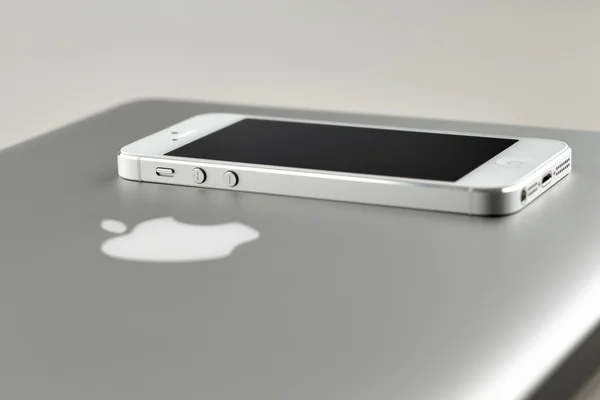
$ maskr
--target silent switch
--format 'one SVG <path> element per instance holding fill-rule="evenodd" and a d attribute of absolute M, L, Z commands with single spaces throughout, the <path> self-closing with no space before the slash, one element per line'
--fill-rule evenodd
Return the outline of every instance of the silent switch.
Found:
<path fill-rule="evenodd" d="M 156 173 L 158 176 L 167 177 L 173 177 L 175 172 L 174 169 L 170 168 L 159 167 L 157 168 L 156 169 Z"/>

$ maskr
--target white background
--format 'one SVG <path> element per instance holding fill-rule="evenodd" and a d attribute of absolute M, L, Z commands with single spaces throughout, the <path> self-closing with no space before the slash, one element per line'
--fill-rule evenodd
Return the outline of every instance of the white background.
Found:
<path fill-rule="evenodd" d="M 148 1 L 107 0 L 92 2 L 77 0 L 2 0 L 0 4 L 0 146 L 35 135 L 123 101 L 150 96 L 198 99 L 263 105 L 494 122 L 579 129 L 600 130 L 600 0 L 578 1 L 395 0 L 391 1 L 323 0 L 285 1 L 278 0 Z"/>
<path fill-rule="evenodd" d="M 326 0 L 244 0 L 147 1 L 107 0 L 92 2 L 77 0 L 1 0 L 0 5 L 0 148 L 31 137 L 121 102 L 144 97 L 166 97 L 301 108 L 504 123 L 600 131 L 600 0 L 573 1 L 397 0 L 390 1 Z"/>

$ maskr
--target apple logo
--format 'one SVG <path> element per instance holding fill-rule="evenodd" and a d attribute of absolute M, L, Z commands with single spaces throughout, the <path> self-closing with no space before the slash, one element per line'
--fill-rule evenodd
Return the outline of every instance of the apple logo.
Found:
<path fill-rule="evenodd" d="M 171 217 L 151 219 L 140 223 L 129 232 L 125 234 L 127 227 L 123 222 L 115 220 L 103 220 L 101 225 L 104 230 L 119 235 L 106 240 L 101 247 L 102 252 L 107 255 L 119 259 L 143 262 L 185 262 L 214 260 L 227 257 L 240 245 L 250 242 L 259 238 L 259 232 L 249 226 L 236 222 L 217 225 L 193 225 L 180 222 Z"/>

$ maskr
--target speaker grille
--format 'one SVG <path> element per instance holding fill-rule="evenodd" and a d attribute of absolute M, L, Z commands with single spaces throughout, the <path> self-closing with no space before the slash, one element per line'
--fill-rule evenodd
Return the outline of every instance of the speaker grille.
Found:
<path fill-rule="evenodd" d="M 555 169 L 555 176 L 556 176 L 560 174 L 570 167 L 570 157 L 559 164 Z"/>

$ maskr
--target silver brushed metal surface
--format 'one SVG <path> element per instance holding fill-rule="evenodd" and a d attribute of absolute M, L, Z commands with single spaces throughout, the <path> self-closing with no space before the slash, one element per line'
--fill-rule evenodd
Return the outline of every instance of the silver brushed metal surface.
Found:
<path fill-rule="evenodd" d="M 591 331 L 600 318 L 600 230 L 599 137 L 589 133 L 439 121 L 263 109 L 212 104 L 159 101 L 143 101 L 124 105 L 0 152 L 0 266 L 0 397 L 10 399 L 190 399 L 370 399 L 526 399 L 537 389 Z M 123 145 L 192 115 L 217 111 L 233 112 L 549 138 L 567 141 L 578 157 L 571 175 L 522 213 L 504 218 L 487 218 L 305 199 L 129 182 L 117 177 L 115 155 Z M 231 257 L 212 262 L 180 264 L 142 264 L 110 259 L 100 253 L 100 244 L 111 235 L 99 228 L 102 218 L 113 218 L 131 225 L 160 216 L 172 216 L 186 223 L 209 224 L 239 221 L 260 231 L 260 239 L 237 249 Z"/>

